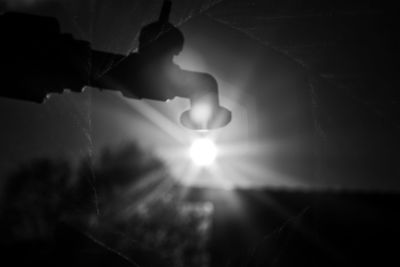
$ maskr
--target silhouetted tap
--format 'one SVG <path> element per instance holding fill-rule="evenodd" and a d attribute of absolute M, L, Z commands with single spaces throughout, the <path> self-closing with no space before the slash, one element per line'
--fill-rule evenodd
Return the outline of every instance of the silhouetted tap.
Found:
<path fill-rule="evenodd" d="M 109 88 L 120 91 L 127 97 L 139 98 L 146 98 L 155 100 L 166 101 L 177 97 L 181 97 L 190 99 L 191 105 L 191 109 L 184 112 L 181 116 L 180 121 L 185 127 L 196 130 L 205 130 L 218 128 L 227 125 L 231 119 L 231 112 L 225 108 L 220 106 L 219 102 L 217 81 L 210 74 L 183 70 L 177 65 L 173 63 L 173 57 L 179 54 L 183 48 L 184 38 L 182 32 L 169 22 L 169 15 L 171 7 L 171 1 L 164 1 L 159 20 L 143 27 L 139 36 L 139 48 L 137 53 L 133 53 L 124 58 L 109 71 L 94 81 L 94 85 L 105 88 Z"/>

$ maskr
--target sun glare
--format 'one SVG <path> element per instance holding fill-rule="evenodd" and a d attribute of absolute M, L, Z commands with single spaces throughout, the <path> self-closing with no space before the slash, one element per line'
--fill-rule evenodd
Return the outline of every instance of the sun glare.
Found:
<path fill-rule="evenodd" d="M 190 148 L 190 156 L 192 160 L 196 165 L 201 166 L 208 166 L 212 164 L 215 160 L 217 156 L 217 149 L 213 141 L 209 139 L 205 138 L 201 138 L 199 139 L 195 139 Z"/>

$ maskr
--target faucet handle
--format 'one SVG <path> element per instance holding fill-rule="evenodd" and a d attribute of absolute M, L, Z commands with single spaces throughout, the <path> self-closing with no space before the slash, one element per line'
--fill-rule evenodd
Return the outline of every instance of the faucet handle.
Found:
<path fill-rule="evenodd" d="M 160 14 L 159 19 L 158 21 L 164 24 L 169 22 L 169 17 L 171 9 L 172 3 L 172 1 L 170 0 L 164 0 L 162 8 Z"/>

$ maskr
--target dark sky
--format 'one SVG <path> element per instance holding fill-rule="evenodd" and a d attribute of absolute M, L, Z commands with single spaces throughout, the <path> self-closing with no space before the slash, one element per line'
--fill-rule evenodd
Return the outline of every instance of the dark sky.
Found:
<path fill-rule="evenodd" d="M 217 78 L 220 87 L 221 103 L 233 111 L 233 121 L 228 127 L 217 131 L 218 143 L 235 151 L 220 160 L 222 176 L 237 186 L 281 186 L 315 188 L 321 187 L 375 190 L 396 190 L 400 188 L 398 163 L 400 159 L 398 135 L 400 122 L 397 113 L 399 103 L 398 82 L 395 78 L 398 52 L 393 53 L 399 41 L 393 35 L 396 30 L 392 24 L 391 5 L 375 1 L 328 1 L 324 4 L 314 1 L 187 1 L 174 1 L 171 22 L 182 30 L 185 36 L 185 48 L 176 61 L 181 67 L 210 73 Z M 66 93 L 51 96 L 45 104 L 36 104 L 0 98 L 1 140 L 0 168 L 2 173 L 16 167 L 17 163 L 41 156 L 79 158 L 89 152 L 95 155 L 101 148 L 133 140 L 158 153 L 169 163 L 173 155 L 164 153 L 170 148 L 185 149 L 185 145 L 176 141 L 191 134 L 178 123 L 179 114 L 187 108 L 188 103 L 181 99 L 165 103 L 149 101 L 128 100 L 117 94 L 90 88 L 83 93 Z M 59 21 L 63 32 L 72 33 L 74 38 L 89 41 L 94 49 L 125 54 L 136 50 L 138 29 L 157 18 L 162 0 L 138 1 L 129 0 L 117 1 L 16 0 L 3 2 L 2 11 L 12 10 L 56 17 Z"/>

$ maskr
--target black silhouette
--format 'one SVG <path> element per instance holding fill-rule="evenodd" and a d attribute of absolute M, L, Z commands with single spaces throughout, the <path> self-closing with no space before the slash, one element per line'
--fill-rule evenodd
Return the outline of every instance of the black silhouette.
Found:
<path fill-rule="evenodd" d="M 165 0 L 159 20 L 144 27 L 140 33 L 138 53 L 133 53 L 127 56 L 92 50 L 88 42 L 76 40 L 69 34 L 61 34 L 57 20 L 52 18 L 14 13 L 6 13 L 0 17 L 0 32 L 2 33 L 0 69 L 0 78 L 3 84 L 0 91 L 0 96 L 37 102 L 42 102 L 49 93 L 62 93 L 66 88 L 79 93 L 85 85 L 95 86 L 100 88 L 121 91 L 125 96 L 133 98 L 143 98 L 164 101 L 178 97 L 189 98 L 194 109 L 205 104 L 211 113 L 200 121 L 189 110 L 182 115 L 181 121 L 184 126 L 194 129 L 210 129 L 225 126 L 231 119 L 231 112 L 219 105 L 217 81 L 209 74 L 183 70 L 171 60 L 183 49 L 184 38 L 181 31 L 168 22 L 171 5 L 170 1 Z"/>

